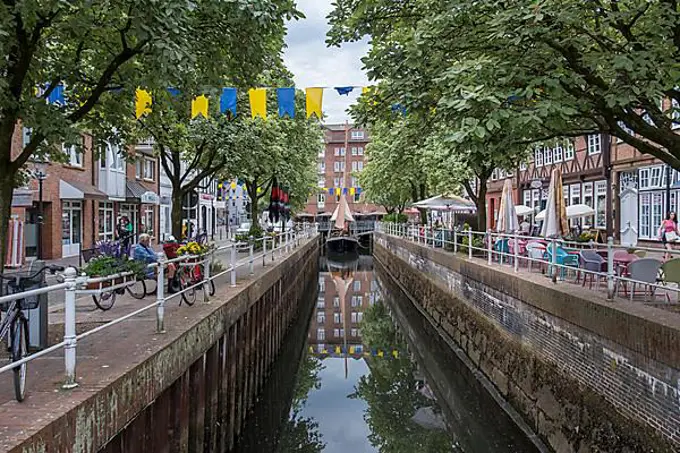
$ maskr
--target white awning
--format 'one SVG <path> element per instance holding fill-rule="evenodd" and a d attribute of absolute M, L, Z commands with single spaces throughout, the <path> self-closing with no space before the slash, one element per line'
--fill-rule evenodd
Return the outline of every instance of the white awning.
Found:
<path fill-rule="evenodd" d="M 107 195 L 91 185 L 79 182 L 67 181 L 61 179 L 59 187 L 59 195 L 60 199 L 71 199 L 82 200 L 86 198 L 102 199 L 103 200 L 107 199 Z"/>

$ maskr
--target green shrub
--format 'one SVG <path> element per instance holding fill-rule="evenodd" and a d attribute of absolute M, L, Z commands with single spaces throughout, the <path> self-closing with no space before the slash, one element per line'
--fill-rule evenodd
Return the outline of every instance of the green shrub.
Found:
<path fill-rule="evenodd" d="M 384 216 L 382 220 L 383 222 L 400 223 L 407 223 L 408 221 L 408 216 L 404 214 L 395 213 L 391 213 Z"/>

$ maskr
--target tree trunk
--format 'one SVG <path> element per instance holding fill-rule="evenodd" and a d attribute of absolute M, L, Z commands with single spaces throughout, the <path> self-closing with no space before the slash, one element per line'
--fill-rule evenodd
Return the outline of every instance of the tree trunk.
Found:
<path fill-rule="evenodd" d="M 247 185 L 248 193 L 249 197 L 251 201 L 250 209 L 251 217 L 251 221 L 253 226 L 260 226 L 259 209 L 259 201 L 257 191 L 257 185 L 255 184 L 251 185 L 249 184 Z"/>
<path fill-rule="evenodd" d="M 4 270 L 4 265 L 8 251 L 7 242 L 9 222 L 11 215 L 11 208 L 14 185 L 14 175 L 9 172 L 0 172 L 1 175 L 0 180 L 0 258 L 2 259 L 2 263 L 0 263 L 0 272 Z M 4 291 L 0 288 L 0 295 Z"/>
<path fill-rule="evenodd" d="M 477 205 L 477 219 L 478 225 L 477 227 L 479 231 L 486 231 L 487 227 L 486 204 L 487 184 L 487 180 L 480 180 L 478 185 L 477 194 L 476 207 Z"/>
<path fill-rule="evenodd" d="M 171 222 L 172 235 L 178 240 L 182 240 L 182 218 L 184 191 L 173 186 L 172 197 Z"/>

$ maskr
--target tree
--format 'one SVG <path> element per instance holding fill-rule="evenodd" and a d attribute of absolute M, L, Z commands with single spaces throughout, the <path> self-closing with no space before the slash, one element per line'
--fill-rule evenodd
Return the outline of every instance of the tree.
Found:
<path fill-rule="evenodd" d="M 121 0 L 106 2 L 86 0 L 72 1 L 50 0 L 46 1 L 24 0 L 0 2 L 0 49 L 6 57 L 0 60 L 0 166 L 0 255 L 5 256 L 7 231 L 13 191 L 18 176 L 32 155 L 49 156 L 51 161 L 64 160 L 60 145 L 64 142 L 79 143 L 75 138 L 83 130 L 91 131 L 100 138 L 121 138 L 123 134 L 111 134 L 133 117 L 133 92 L 138 85 L 145 85 L 146 78 L 153 79 L 164 87 L 173 86 L 174 74 L 193 68 L 208 77 L 223 75 L 223 62 L 229 61 L 237 77 L 259 67 L 263 56 L 271 52 L 272 41 L 261 37 L 269 37 L 272 30 L 283 30 L 285 19 L 301 16 L 294 8 L 292 0 L 265 0 L 255 3 L 243 0 L 226 2 L 211 0 L 183 1 Z M 32 128 L 31 141 L 13 153 L 12 143 L 17 124 Z M 59 102 L 48 103 L 53 94 Z M 56 96 L 63 87 L 64 97 Z"/>

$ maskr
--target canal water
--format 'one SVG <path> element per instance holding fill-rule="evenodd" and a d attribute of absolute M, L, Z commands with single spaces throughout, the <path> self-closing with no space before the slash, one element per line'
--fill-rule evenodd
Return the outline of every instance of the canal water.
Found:
<path fill-rule="evenodd" d="M 473 375 L 441 339 L 413 305 L 389 292 L 389 278 L 375 271 L 371 256 L 362 256 L 357 259 L 330 260 L 321 257 L 317 297 L 301 315 L 287 338 L 286 345 L 258 404 L 249 418 L 237 452 L 323 453 L 368 453 L 372 452 L 413 453 L 463 452 L 468 453 L 528 453 L 540 451 L 496 403 Z"/>

